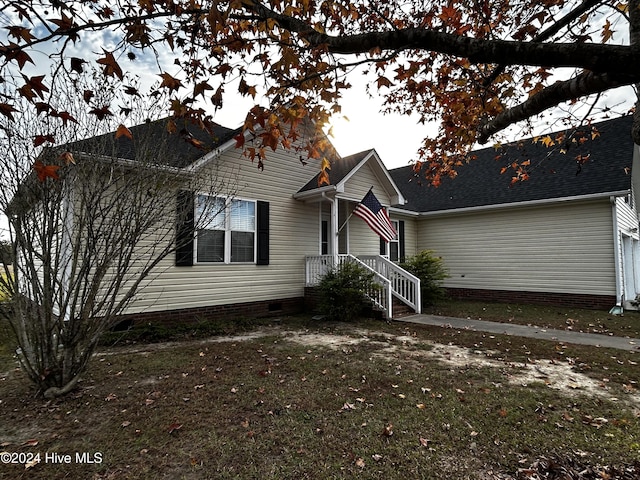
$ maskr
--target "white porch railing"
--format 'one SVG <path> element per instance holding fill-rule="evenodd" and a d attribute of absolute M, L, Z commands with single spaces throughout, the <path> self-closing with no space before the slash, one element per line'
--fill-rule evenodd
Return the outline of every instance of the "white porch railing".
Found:
<path fill-rule="evenodd" d="M 391 281 L 393 295 L 398 298 L 413 309 L 417 314 L 421 313 L 421 292 L 420 279 L 397 265 L 385 257 L 379 256 L 362 256 L 358 257 L 361 261 L 386 278 Z"/>
<path fill-rule="evenodd" d="M 369 271 L 374 274 L 374 281 L 382 287 L 378 289 L 373 289 L 365 294 L 373 304 L 384 312 L 386 318 L 392 318 L 392 288 L 391 281 L 362 261 L 356 257 L 350 254 L 328 255 L 306 256 L 306 286 L 316 286 L 324 275 L 333 267 L 347 262 L 354 262 L 358 264 Z"/>

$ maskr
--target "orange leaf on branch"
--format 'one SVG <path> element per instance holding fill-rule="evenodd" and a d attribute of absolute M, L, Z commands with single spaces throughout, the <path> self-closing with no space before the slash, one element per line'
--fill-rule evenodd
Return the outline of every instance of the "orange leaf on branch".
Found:
<path fill-rule="evenodd" d="M 47 143 L 47 142 L 52 144 L 55 143 L 55 139 L 53 135 L 48 134 L 46 135 L 38 135 L 34 137 L 33 143 L 35 147 L 41 146 L 42 144 Z"/>
<path fill-rule="evenodd" d="M 36 161 L 33 166 L 33 167 L 40 182 L 44 182 L 47 178 L 51 178 L 54 180 L 58 180 L 59 178 L 57 171 L 61 168 L 59 165 L 45 165 L 40 161 Z"/>
<path fill-rule="evenodd" d="M 115 133 L 115 138 L 117 139 L 121 137 L 125 137 L 130 139 L 133 140 L 133 136 L 131 131 L 124 125 L 120 124 L 117 129 Z"/>
<path fill-rule="evenodd" d="M 121 68 L 115 59 L 112 53 L 104 49 L 103 50 L 105 55 L 103 58 L 99 58 L 96 62 L 99 64 L 104 65 L 103 72 L 104 76 L 117 76 L 121 81 L 125 77 Z"/>
<path fill-rule="evenodd" d="M 183 86 L 181 81 L 167 73 L 163 73 L 158 75 L 163 79 L 160 85 L 161 88 L 164 87 L 168 88 L 170 92 L 176 90 Z"/>
<path fill-rule="evenodd" d="M 65 165 L 75 164 L 76 163 L 74 158 L 71 152 L 68 151 L 63 153 L 58 157 L 58 160 L 61 160 L 65 162 Z"/>

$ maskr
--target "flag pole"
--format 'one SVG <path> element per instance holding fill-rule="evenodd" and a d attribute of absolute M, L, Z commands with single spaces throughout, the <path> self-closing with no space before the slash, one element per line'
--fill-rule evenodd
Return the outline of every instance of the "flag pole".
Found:
<path fill-rule="evenodd" d="M 348 217 L 344 222 L 341 227 L 337 230 L 336 235 L 337 237 L 343 229 L 347 224 L 352 216 L 353 216 L 355 209 L 358 206 L 356 205 L 349 216 Z M 366 193 L 364 198 L 372 191 L 374 187 L 372 185 L 371 187 L 367 193 Z M 360 203 L 362 202 L 357 202 Z"/>

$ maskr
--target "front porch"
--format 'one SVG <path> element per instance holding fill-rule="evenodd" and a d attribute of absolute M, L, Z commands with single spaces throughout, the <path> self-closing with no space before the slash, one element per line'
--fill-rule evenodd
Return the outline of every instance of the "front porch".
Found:
<path fill-rule="evenodd" d="M 305 283 L 307 287 L 316 286 L 320 280 L 329 270 L 346 262 L 354 262 L 373 273 L 375 282 L 382 288 L 367 292 L 367 296 L 376 308 L 382 311 L 386 319 L 393 319 L 393 298 L 396 298 L 408 306 L 417 313 L 421 313 L 421 303 L 420 280 L 383 256 L 377 255 L 355 256 L 351 254 L 339 254 L 337 255 L 324 255 L 306 256 L 305 261 Z"/>

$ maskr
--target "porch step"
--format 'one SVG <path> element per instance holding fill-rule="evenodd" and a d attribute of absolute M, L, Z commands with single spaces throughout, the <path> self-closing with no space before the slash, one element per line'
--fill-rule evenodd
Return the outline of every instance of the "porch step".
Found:
<path fill-rule="evenodd" d="M 394 296 L 392 300 L 393 302 L 393 318 L 400 318 L 411 315 L 415 314 L 415 311 L 409 306 Z"/>

